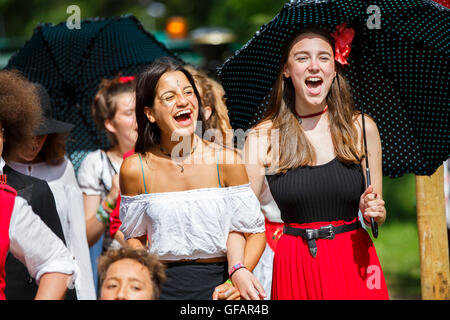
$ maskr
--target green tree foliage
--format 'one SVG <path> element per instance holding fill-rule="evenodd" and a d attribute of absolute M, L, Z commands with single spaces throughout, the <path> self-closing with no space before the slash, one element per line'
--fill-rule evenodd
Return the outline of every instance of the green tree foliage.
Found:
<path fill-rule="evenodd" d="M 30 38 L 33 30 L 40 22 L 58 23 L 66 21 L 70 14 L 67 13 L 67 8 L 71 5 L 79 5 L 81 12 L 81 19 L 92 17 L 108 17 L 122 14 L 129 13 L 133 10 L 137 12 L 145 10 L 139 10 L 138 0 L 125 1 L 117 0 L 75 0 L 29 0 L 25 1 L 9 0 L 0 0 L 0 36 L 10 38 L 21 37 Z"/>
<path fill-rule="evenodd" d="M 416 222 L 416 205 L 415 182 L 415 176 L 412 174 L 408 174 L 398 178 L 394 179 L 387 177 L 383 177 L 383 197 L 386 203 L 387 217 L 386 223 L 393 221 L 401 221 L 405 222 L 407 220 L 411 222 Z"/>
<path fill-rule="evenodd" d="M 216 1 L 215 5 L 212 9 L 212 13 L 210 16 L 210 23 L 225 26 L 232 30 L 236 33 L 239 42 L 244 43 L 264 24 L 273 19 L 287 1 L 281 0 L 227 0 L 223 1 Z"/>
<path fill-rule="evenodd" d="M 167 19 L 172 16 L 182 16 L 186 18 L 191 30 L 205 26 L 226 27 L 235 32 L 239 42 L 246 42 L 261 25 L 271 20 L 287 1 L 283 0 L 211 0 L 207 1 L 201 0 L 159 0 L 167 7 L 164 16 L 156 19 L 150 17 L 145 10 L 154 1 L 148 0 L 129 0 L 125 1 L 117 0 L 58 0 L 29 0 L 25 1 L 9 0 L 0 0 L 0 36 L 11 38 L 19 37 L 24 38 L 29 38 L 34 28 L 41 22 L 58 23 L 66 21 L 69 15 L 66 11 L 69 5 L 78 5 L 81 10 L 81 18 L 96 17 L 106 17 L 115 16 L 127 13 L 131 13 L 137 16 L 147 28 L 163 30 Z"/>

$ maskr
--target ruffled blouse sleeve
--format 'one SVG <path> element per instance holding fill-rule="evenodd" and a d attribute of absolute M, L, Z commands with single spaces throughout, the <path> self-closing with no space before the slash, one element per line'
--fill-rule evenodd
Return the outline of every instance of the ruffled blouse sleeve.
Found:
<path fill-rule="evenodd" d="M 230 231 L 234 231 L 246 233 L 260 233 L 265 232 L 265 227 L 264 216 L 261 210 L 260 204 L 249 184 L 230 189 L 229 197 L 230 201 L 229 205 L 232 213 Z"/>
<path fill-rule="evenodd" d="M 124 235 L 125 240 L 138 237 L 146 234 L 150 223 L 151 223 L 146 212 L 147 208 L 149 204 L 141 195 L 133 196 L 129 196 L 121 195 L 120 209 L 119 214 L 120 219 L 122 223 L 119 229 Z"/>
<path fill-rule="evenodd" d="M 100 154 L 101 150 L 97 150 L 88 154 L 83 161 L 80 166 L 77 177 L 79 186 L 82 192 L 87 195 L 101 195 L 104 191 L 105 188 L 102 184 L 102 180 L 103 165 Z"/>

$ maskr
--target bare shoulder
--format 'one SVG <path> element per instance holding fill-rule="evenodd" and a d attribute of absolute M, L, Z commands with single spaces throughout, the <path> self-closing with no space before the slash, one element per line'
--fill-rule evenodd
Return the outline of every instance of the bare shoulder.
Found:
<path fill-rule="evenodd" d="M 138 172 L 140 172 L 141 165 L 140 164 L 141 161 L 138 154 L 134 154 L 124 159 L 121 166 L 120 172 L 124 174 L 124 176 L 127 176 L 132 175 Z"/>
<path fill-rule="evenodd" d="M 365 114 L 364 116 L 364 120 L 365 124 L 366 134 L 371 136 L 376 135 L 374 136 L 379 136 L 378 128 L 377 127 L 376 123 L 373 118 Z M 359 134 L 361 134 L 362 130 L 362 116 L 361 114 L 357 114 L 354 118 L 355 122 L 357 122 L 357 126 Z"/>
<path fill-rule="evenodd" d="M 134 154 L 124 159 L 120 171 L 120 185 L 121 193 L 125 195 L 135 195 L 140 193 L 140 187 L 142 183 L 142 174 L 141 161 L 138 154 Z"/>

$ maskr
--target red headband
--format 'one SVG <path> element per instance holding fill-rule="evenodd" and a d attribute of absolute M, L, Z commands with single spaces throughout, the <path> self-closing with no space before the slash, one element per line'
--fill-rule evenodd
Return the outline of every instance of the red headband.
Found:
<path fill-rule="evenodd" d="M 348 65 L 347 59 L 349 56 L 351 49 L 351 44 L 353 40 L 355 34 L 355 30 L 351 27 L 346 27 L 347 22 L 342 24 L 338 25 L 335 32 L 331 34 L 335 41 L 335 60 L 339 62 L 342 65 Z"/>
<path fill-rule="evenodd" d="M 119 80 L 122 84 L 124 84 L 134 80 L 135 78 L 135 76 L 123 76 L 125 77 L 120 77 Z"/>

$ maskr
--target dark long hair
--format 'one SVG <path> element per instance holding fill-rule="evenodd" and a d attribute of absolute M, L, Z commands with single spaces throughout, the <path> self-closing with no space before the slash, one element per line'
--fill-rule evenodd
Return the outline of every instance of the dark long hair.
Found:
<path fill-rule="evenodd" d="M 170 58 L 165 57 L 156 60 L 142 71 L 137 77 L 136 81 L 136 116 L 138 136 L 135 147 L 135 152 L 143 153 L 149 150 L 152 146 L 160 143 L 161 137 L 161 131 L 157 124 L 150 122 L 144 112 L 144 108 L 147 107 L 153 108 L 156 93 L 156 89 L 158 82 L 162 75 L 168 72 L 180 71 L 185 75 L 192 86 L 198 101 L 199 115 L 199 119 L 202 125 L 202 134 L 205 129 L 203 125 L 204 121 L 203 115 L 201 111 L 201 99 L 192 76 L 180 63 Z"/>

